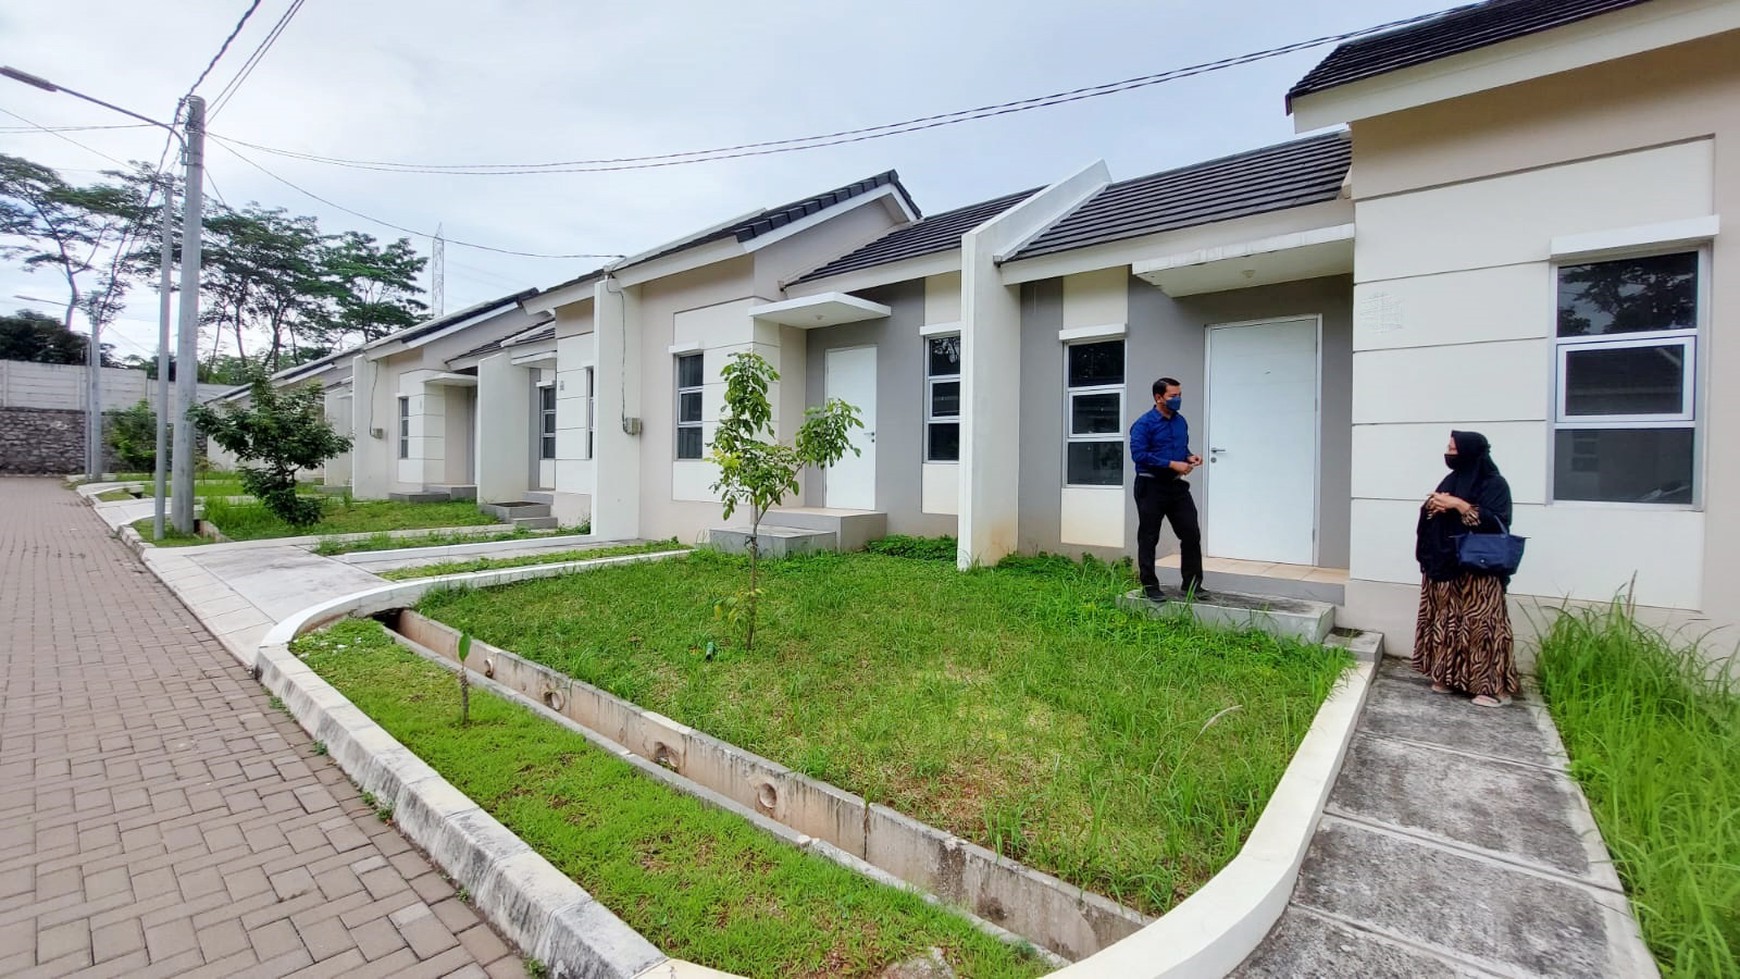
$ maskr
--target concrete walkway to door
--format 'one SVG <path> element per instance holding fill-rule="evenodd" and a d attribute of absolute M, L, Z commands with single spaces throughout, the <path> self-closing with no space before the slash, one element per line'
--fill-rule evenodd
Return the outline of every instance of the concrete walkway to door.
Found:
<path fill-rule="evenodd" d="M 1346 976 L 1376 979 L 1469 976 L 1620 976 L 1641 979 L 1658 975 L 1583 796 L 1567 773 L 1567 759 L 1538 692 L 1528 688 L 1511 708 L 1480 709 L 1458 695 L 1435 695 L 1405 660 L 1384 660 L 1285 912 L 1261 945 L 1234 974 L 1241 979 Z"/>
<path fill-rule="evenodd" d="M 392 827 L 380 821 L 339 772 L 216 641 L 106 528 L 88 506 L 54 480 L 5 478 L 0 481 L 0 797 L 0 973 L 9 976 L 371 976 L 522 976 L 521 961 Z"/>

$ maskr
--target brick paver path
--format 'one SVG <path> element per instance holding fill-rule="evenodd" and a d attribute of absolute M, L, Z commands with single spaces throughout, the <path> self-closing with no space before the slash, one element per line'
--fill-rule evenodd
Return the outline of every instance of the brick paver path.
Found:
<path fill-rule="evenodd" d="M 444 976 L 521 975 L 520 961 L 395 830 L 379 821 L 346 779 L 236 662 L 75 496 L 54 480 L 0 478 L 0 976 Z"/>

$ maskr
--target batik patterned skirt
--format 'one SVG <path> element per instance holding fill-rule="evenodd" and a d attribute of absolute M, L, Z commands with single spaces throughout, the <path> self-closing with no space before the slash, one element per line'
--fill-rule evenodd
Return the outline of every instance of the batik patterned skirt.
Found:
<path fill-rule="evenodd" d="M 1440 684 L 1475 696 L 1504 697 L 1520 689 L 1513 654 L 1513 634 L 1500 579 L 1484 575 L 1464 575 L 1442 583 L 1423 578 L 1412 664 L 1414 669 Z"/>

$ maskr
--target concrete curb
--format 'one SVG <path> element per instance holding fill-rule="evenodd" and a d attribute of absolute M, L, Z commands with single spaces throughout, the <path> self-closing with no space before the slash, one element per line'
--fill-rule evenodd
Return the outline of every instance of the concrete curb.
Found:
<path fill-rule="evenodd" d="M 301 726 L 326 746 L 329 754 L 359 786 L 391 810 L 397 827 L 472 895 L 473 904 L 517 946 L 548 967 L 551 976 L 628 979 L 676 964 L 402 745 L 290 652 L 288 643 L 301 633 L 330 620 L 396 607 L 439 584 L 427 581 L 391 586 L 323 603 L 288 618 L 273 628 L 257 650 L 255 667 L 261 683 L 283 700 Z M 593 562 L 600 566 L 670 555 L 634 556 Z M 470 577 L 506 577 L 506 572 L 485 572 Z"/>
<path fill-rule="evenodd" d="M 361 787 L 392 807 L 401 829 L 473 895 L 477 908 L 513 941 L 550 967 L 553 976 L 729 975 L 666 957 L 429 768 L 289 652 L 288 643 L 303 632 L 336 620 L 406 607 L 434 589 L 484 587 L 561 574 L 583 565 L 604 566 L 680 556 L 683 551 L 514 568 L 394 583 L 313 606 L 275 625 L 260 645 L 256 667 L 264 684 L 284 700 L 303 727 L 327 744 L 330 753 Z M 1069 979 L 1114 975 L 1136 979 L 1192 979 L 1229 974 L 1260 944 L 1284 910 L 1377 671 L 1370 649 L 1352 649 L 1359 656 L 1324 702 L 1239 854 L 1195 894 L 1133 935 L 1052 975 Z M 910 886 L 844 851 L 749 811 L 754 826 L 895 886 Z M 646 773 L 668 783 L 677 776 L 523 696 L 479 675 L 478 681 L 580 731 Z M 697 785 L 690 793 L 735 812 L 745 807 Z"/>
<path fill-rule="evenodd" d="M 1228 975 L 1261 943 L 1287 906 L 1306 851 L 1315 832 L 1376 673 L 1377 661 L 1363 656 L 1346 670 L 1319 711 L 1239 854 L 1200 889 L 1137 934 L 1054 974 L 1059 979 L 1117 976 L 1126 979 L 1198 979 Z"/>

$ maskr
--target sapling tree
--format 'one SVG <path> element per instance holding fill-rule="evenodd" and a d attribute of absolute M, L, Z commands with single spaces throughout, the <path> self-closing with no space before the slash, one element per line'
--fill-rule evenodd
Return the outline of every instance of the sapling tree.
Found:
<path fill-rule="evenodd" d="M 324 416 L 324 395 L 318 386 L 287 390 L 276 389 L 263 374 L 256 374 L 250 387 L 249 404 L 229 402 L 215 408 L 210 405 L 196 405 L 187 412 L 191 422 L 221 446 L 237 456 L 242 486 L 271 512 L 292 526 L 308 526 L 320 520 L 323 500 L 297 495 L 296 472 L 317 467 L 352 447 L 352 439 L 338 434 Z"/>
<path fill-rule="evenodd" d="M 462 632 L 457 648 L 456 654 L 459 664 L 458 673 L 461 707 L 461 726 L 469 726 L 469 672 L 466 662 L 470 654 L 472 638 L 469 632 Z"/>
<path fill-rule="evenodd" d="M 715 434 L 710 458 L 719 468 L 719 478 L 712 488 L 719 493 L 727 520 L 741 507 L 747 510 L 750 523 L 748 542 L 750 573 L 748 590 L 721 605 L 721 611 L 745 624 L 745 649 L 753 649 L 757 602 L 760 596 L 758 581 L 759 525 L 769 510 L 799 488 L 798 476 L 806 466 L 826 467 L 837 463 L 847 452 L 860 453 L 850 442 L 850 430 L 863 424 L 857 408 L 841 399 L 828 399 L 825 404 L 809 408 L 792 444 L 781 443 L 776 436 L 767 389 L 780 375 L 766 359 L 752 352 L 735 353 L 721 371 L 725 386 L 725 410 Z"/>

